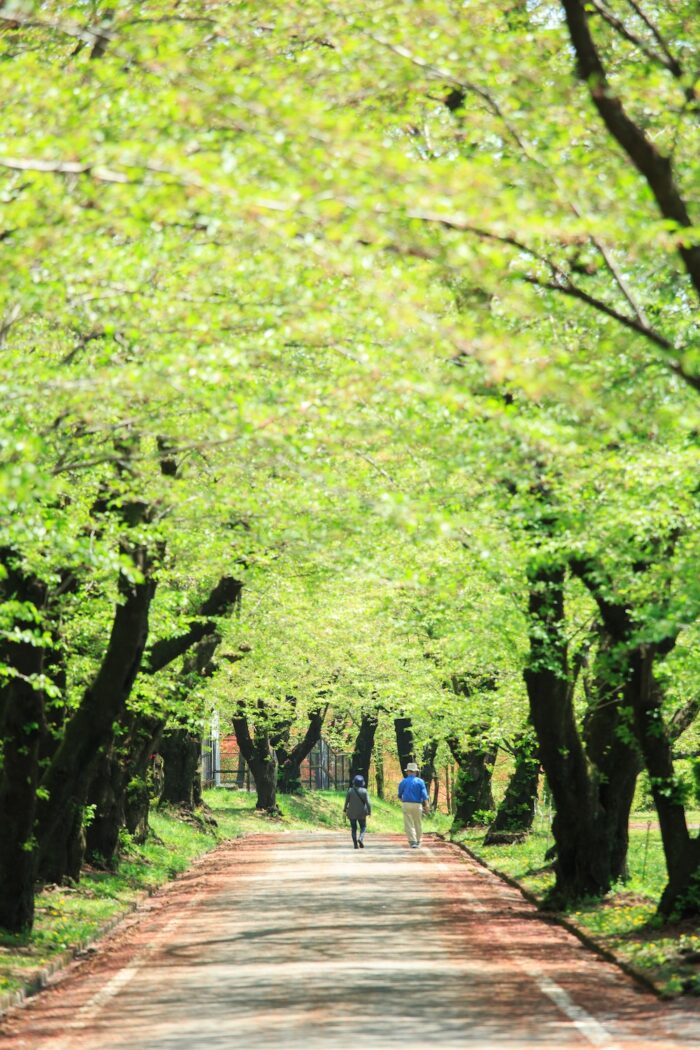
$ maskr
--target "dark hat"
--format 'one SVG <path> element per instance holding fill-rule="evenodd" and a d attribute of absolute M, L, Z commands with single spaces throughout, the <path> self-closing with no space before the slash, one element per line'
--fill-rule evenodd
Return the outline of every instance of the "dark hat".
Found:
<path fill-rule="evenodd" d="M 353 785 L 358 786 L 364 786 L 365 782 L 363 776 L 358 774 L 353 779 Z"/>

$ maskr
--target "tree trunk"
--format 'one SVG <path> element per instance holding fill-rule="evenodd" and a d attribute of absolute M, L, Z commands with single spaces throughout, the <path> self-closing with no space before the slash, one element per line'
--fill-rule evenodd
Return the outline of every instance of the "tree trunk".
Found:
<path fill-rule="evenodd" d="M 651 784 L 651 789 L 658 815 L 668 874 L 668 881 L 659 903 L 659 912 L 664 916 L 695 917 L 700 914 L 700 838 L 691 838 L 687 823 L 682 789 L 674 770 L 671 741 L 663 718 L 661 689 L 653 674 L 654 658 L 659 649 L 650 645 L 641 647 L 633 664 L 632 685 L 635 725 Z"/>
<path fill-rule="evenodd" d="M 385 788 L 383 754 L 380 747 L 375 752 L 375 766 L 376 794 L 378 799 L 383 800 L 385 796 L 384 793 Z"/>
<path fill-rule="evenodd" d="M 539 781 L 540 765 L 534 731 L 530 729 L 521 733 L 513 743 L 513 753 L 515 765 L 503 798 L 497 810 L 495 819 L 491 825 L 484 840 L 484 845 L 505 844 L 522 839 L 531 829 L 534 819 Z"/>
<path fill-rule="evenodd" d="M 161 737 L 161 753 L 164 763 L 165 777 L 159 805 L 170 804 L 192 813 L 196 805 L 201 805 L 201 739 L 186 726 L 181 725 L 165 730 Z M 215 671 L 214 654 L 221 639 L 212 621 L 208 626 L 208 633 L 204 634 L 191 630 L 179 640 L 177 648 L 182 651 L 185 638 L 187 642 L 178 688 L 179 693 L 185 700 L 202 679 L 210 677 Z M 210 610 L 209 614 L 224 612 L 227 607 L 226 603 L 230 601 L 229 590 L 225 588 L 225 598 L 220 605 L 213 604 L 213 596 L 230 577 L 226 576 L 216 586 L 202 609 Z M 154 658 L 155 645 L 151 651 L 151 668 Z M 173 660 L 174 644 L 168 647 Z M 240 592 L 238 588 L 233 588 L 237 600 Z M 167 650 L 161 649 L 163 659 Z"/>
<path fill-rule="evenodd" d="M 494 802 L 491 786 L 492 774 L 497 751 L 497 745 L 482 742 L 481 734 L 474 734 L 472 740 L 463 748 L 455 738 L 448 739 L 448 745 L 458 765 L 457 775 L 454 787 L 454 818 L 452 828 L 454 830 L 470 826 L 477 826 L 484 823 L 484 814 L 494 810 Z"/>
<path fill-rule="evenodd" d="M 41 781 L 46 796 L 38 803 L 39 876 L 46 882 L 61 882 L 66 875 L 77 879 L 80 870 L 79 845 L 83 813 L 94 768 L 100 752 L 112 744 L 115 724 L 121 716 L 140 665 L 148 633 L 148 615 L 155 588 L 153 581 L 149 578 L 150 560 L 144 548 L 133 548 L 131 554 L 142 581 L 134 584 L 123 573 L 120 577 L 119 588 L 124 600 L 116 607 L 110 639 L 100 667 L 92 683 L 86 690 L 78 708 L 66 724 L 63 737 Z"/>
<path fill-rule="evenodd" d="M 0 659 L 16 672 L 0 690 L 0 728 L 2 744 L 2 774 L 0 778 L 0 826 L 2 830 L 2 848 L 0 852 L 0 926 L 15 933 L 31 929 L 34 917 L 34 889 L 36 854 L 33 843 L 37 788 L 39 779 L 39 752 L 44 730 L 44 697 L 33 677 L 42 674 L 44 651 L 42 647 L 29 641 L 5 641 L 0 649 Z M 23 574 L 9 565 L 9 552 L 3 552 L 7 576 L 4 588 L 7 595 L 40 610 L 46 603 L 46 587 L 37 579 Z M 29 624 L 24 621 L 16 625 L 24 630 L 33 625 L 41 631 L 41 624 Z"/>
<path fill-rule="evenodd" d="M 284 794 L 300 794 L 302 790 L 301 777 L 301 766 L 321 738 L 321 734 L 327 710 L 327 706 L 313 710 L 309 715 L 309 720 L 305 735 L 294 747 L 289 748 L 289 737 L 291 725 L 286 725 L 282 731 L 275 734 L 271 742 L 275 750 L 278 767 L 278 790 Z"/>
<path fill-rule="evenodd" d="M 530 586 L 529 607 L 530 655 L 524 675 L 530 704 L 531 719 L 537 736 L 540 759 L 547 776 L 555 806 L 555 815 L 552 827 L 556 845 L 555 886 L 548 900 L 557 906 L 588 896 L 598 896 L 608 891 L 614 879 L 605 816 L 578 730 L 573 704 L 573 682 L 569 667 L 564 616 L 564 569 L 538 564 L 528 570 Z"/>
<path fill-rule="evenodd" d="M 160 743 L 160 753 L 164 761 L 164 783 L 159 805 L 170 805 L 193 812 L 195 803 L 193 785 L 199 767 L 200 747 L 199 737 L 194 735 L 186 728 L 165 730 L 162 735 Z"/>
<path fill-rule="evenodd" d="M 629 820 L 637 779 L 642 766 L 638 745 L 629 731 L 625 732 L 620 724 L 621 708 L 627 708 L 629 703 L 626 693 L 630 670 L 628 655 L 624 642 L 629 639 L 614 639 L 603 624 L 600 633 L 592 693 L 584 720 L 583 734 L 587 755 L 597 773 L 598 795 L 603 811 L 607 837 L 609 844 L 611 873 L 614 881 L 628 879 Z"/>
<path fill-rule="evenodd" d="M 277 780 L 277 766 L 273 748 L 266 749 L 260 749 L 267 752 L 261 757 L 255 759 L 249 763 L 255 780 L 256 790 L 256 809 L 264 811 L 271 815 L 278 816 L 281 812 L 276 802 Z"/>
<path fill-rule="evenodd" d="M 120 831 L 124 822 L 124 770 L 116 744 L 101 753 L 97 760 L 90 785 L 88 796 L 88 807 L 94 807 L 93 814 L 85 829 L 85 850 L 87 859 L 94 865 L 109 868 L 114 866 L 118 849 Z"/>
<path fill-rule="evenodd" d="M 255 781 L 257 795 L 256 809 L 264 811 L 271 815 L 279 815 L 280 811 L 276 802 L 277 780 L 277 763 L 276 754 L 268 731 L 260 727 L 256 727 L 252 736 L 246 717 L 240 716 L 233 719 L 233 726 L 239 748 L 249 766 Z"/>
<path fill-rule="evenodd" d="M 357 775 L 361 775 L 364 779 L 366 786 L 369 782 L 369 772 L 372 756 L 376 731 L 378 723 L 378 718 L 376 714 L 363 713 L 354 745 L 350 766 L 350 782 Z"/>
<path fill-rule="evenodd" d="M 142 844 L 146 841 L 148 834 L 148 820 L 151 798 L 154 793 L 150 765 L 152 757 L 158 748 L 164 725 L 163 719 L 157 716 L 140 713 L 133 718 L 128 735 L 125 766 L 127 771 L 124 798 L 124 824 L 128 833 L 132 835 L 137 843 Z M 157 795 L 159 799 L 162 792 L 162 783 L 158 788 Z"/>
<path fill-rule="evenodd" d="M 616 665 L 616 677 L 624 683 L 619 692 L 625 709 L 632 709 L 636 736 L 649 777 L 659 820 L 668 874 L 668 882 L 659 905 L 660 914 L 700 915 L 700 841 L 691 837 L 688 829 L 682 788 L 675 774 L 673 763 L 672 740 L 686 728 L 686 717 L 692 717 L 694 705 L 690 704 L 687 712 L 675 712 L 672 732 L 666 725 L 663 712 L 663 692 L 654 675 L 654 663 L 657 656 L 669 654 L 675 645 L 679 629 L 670 619 L 666 636 L 651 644 L 635 642 L 638 627 L 633 613 L 623 601 L 615 598 L 611 584 L 599 565 L 590 559 L 579 559 L 571 564 L 597 602 L 605 629 L 609 637 L 607 662 Z M 640 762 L 621 734 L 617 732 L 605 757 L 606 785 L 616 826 L 615 844 L 619 852 L 627 846 L 628 818 Z M 648 566 L 642 561 L 639 572 Z"/>
<path fill-rule="evenodd" d="M 430 795 L 431 787 L 435 774 L 435 758 L 437 751 L 437 741 L 430 741 L 424 745 L 421 758 L 421 765 L 420 776 L 424 781 L 429 795 Z"/>
<path fill-rule="evenodd" d="M 246 766 L 245 759 L 242 753 L 239 751 L 236 778 L 236 786 L 242 790 L 245 785 Z"/>
<path fill-rule="evenodd" d="M 79 880 L 85 853 L 85 833 L 84 829 L 85 801 L 78 805 L 72 799 L 52 822 L 51 832 L 41 837 L 37 877 L 40 882 L 46 884 L 75 882 Z M 86 794 L 89 786 L 89 780 L 84 786 Z"/>
<path fill-rule="evenodd" d="M 405 771 L 408 764 L 415 761 L 414 744 L 411 719 L 404 717 L 394 718 L 395 733 L 396 735 L 397 751 L 401 770 L 405 776 Z"/>

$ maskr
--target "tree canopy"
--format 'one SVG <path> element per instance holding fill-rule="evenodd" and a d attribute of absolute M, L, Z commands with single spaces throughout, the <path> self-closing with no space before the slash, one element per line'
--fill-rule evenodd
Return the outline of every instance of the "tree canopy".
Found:
<path fill-rule="evenodd" d="M 603 891 L 624 871 L 624 848 L 605 871 L 580 868 L 593 840 L 621 841 L 609 819 L 610 754 L 625 742 L 630 785 L 645 765 L 662 817 L 672 889 L 664 906 L 692 909 L 700 849 L 684 823 L 684 781 L 671 767 L 674 725 L 691 742 L 698 691 L 698 244 L 698 40 L 700 24 L 693 4 L 629 0 L 289 3 L 273 11 L 253 3 L 6 0 L 0 6 L 0 97 L 6 101 L 0 151 L 0 308 L 1 706 L 3 753 L 0 814 L 14 845 L 0 873 L 0 922 L 15 929 L 29 924 L 35 878 L 78 873 L 97 759 L 123 771 L 122 795 L 163 731 L 197 732 L 212 706 L 230 720 L 264 706 L 271 733 L 286 719 L 296 740 L 322 699 L 343 726 L 374 710 L 411 719 L 417 743 L 481 736 L 510 744 L 532 717 L 558 812 L 558 891 L 564 897 Z M 586 820 L 568 836 L 566 782 L 586 796 Z M 73 859 L 52 845 L 73 840 Z"/>

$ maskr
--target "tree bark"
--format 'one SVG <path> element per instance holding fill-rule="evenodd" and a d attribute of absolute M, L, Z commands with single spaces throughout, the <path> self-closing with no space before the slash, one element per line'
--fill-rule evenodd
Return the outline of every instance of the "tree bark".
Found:
<path fill-rule="evenodd" d="M 354 745 L 350 766 L 350 782 L 356 775 L 360 775 L 364 778 L 365 784 L 369 784 L 369 772 L 372 756 L 376 731 L 378 724 L 378 716 L 374 713 L 363 713 Z"/>
<path fill-rule="evenodd" d="M 495 819 L 491 825 L 484 840 L 484 845 L 506 844 L 524 837 L 531 828 L 534 820 L 540 772 L 540 764 L 534 731 L 530 728 L 523 731 L 513 742 L 512 752 L 515 762 L 515 766 L 507 787 L 504 797 L 497 810 Z"/>
<path fill-rule="evenodd" d="M 638 628 L 632 612 L 623 602 L 611 597 L 612 587 L 596 563 L 580 560 L 573 566 L 597 602 L 605 628 L 615 643 L 614 657 L 623 665 L 624 675 L 617 673 L 624 683 L 621 693 L 623 705 L 633 712 L 635 733 L 650 780 L 652 794 L 658 815 L 669 880 L 659 903 L 659 912 L 664 915 L 696 916 L 700 914 L 700 837 L 692 838 L 688 829 L 682 788 L 675 773 L 673 761 L 673 740 L 684 731 L 693 716 L 694 702 L 685 705 L 672 719 L 671 728 L 666 725 L 663 712 L 663 691 L 654 674 L 655 659 L 673 650 L 680 628 L 670 623 L 665 636 L 652 644 L 635 641 Z M 610 779 L 609 792 L 611 796 L 628 794 L 623 803 L 628 818 L 639 763 L 634 767 L 634 779 L 619 787 L 620 767 L 624 772 L 625 760 L 618 754 L 609 759 L 607 766 Z"/>
<path fill-rule="evenodd" d="M 164 731 L 161 738 L 160 751 L 164 761 L 164 783 L 159 805 L 170 805 L 193 812 L 195 806 L 194 783 L 198 771 L 201 745 L 199 737 L 186 728 L 177 728 Z"/>
<path fill-rule="evenodd" d="M 700 837 L 691 838 L 688 827 L 682 790 L 674 770 L 671 739 L 664 722 L 662 707 L 662 692 L 652 670 L 658 648 L 650 645 L 641 649 L 634 662 L 632 682 L 635 724 L 651 784 L 652 793 L 658 815 L 668 874 L 668 881 L 659 903 L 659 911 L 663 916 L 694 917 L 700 915 Z"/>
<path fill-rule="evenodd" d="M 15 933 L 31 929 L 34 916 L 34 882 L 36 862 L 34 835 L 40 747 L 45 730 L 43 692 L 34 678 L 43 672 L 44 650 L 40 643 L 19 639 L 4 640 L 0 648 L 0 658 L 14 673 L 0 689 L 0 729 L 2 744 L 2 774 L 0 778 L 0 826 L 2 830 L 2 848 L 0 852 L 0 926 Z M 32 605 L 38 612 L 46 605 L 47 587 L 33 575 L 27 575 L 10 564 L 9 552 L 3 552 L 3 563 L 7 572 L 4 588 L 7 596 Z M 20 631 L 31 626 L 25 619 L 15 624 Z M 40 631 L 42 625 L 38 622 L 33 625 Z"/>
<path fill-rule="evenodd" d="M 529 603 L 530 654 L 524 676 L 529 699 L 531 719 L 537 736 L 540 758 L 548 780 L 555 806 L 555 815 L 552 828 L 556 845 L 555 884 L 549 903 L 560 905 L 589 896 L 598 896 L 608 891 L 613 881 L 608 835 L 595 776 L 591 771 L 578 730 L 573 704 L 573 680 L 569 666 L 564 615 L 564 568 L 536 562 L 528 570 L 530 588 Z"/>
<path fill-rule="evenodd" d="M 323 725 L 327 711 L 327 705 L 310 711 L 307 729 L 304 736 L 292 747 L 288 746 L 291 725 L 287 725 L 282 732 L 274 734 L 272 741 L 276 754 L 278 769 L 278 790 L 283 794 L 300 794 L 302 790 L 301 777 L 301 765 L 321 738 Z"/>
<path fill-rule="evenodd" d="M 413 736 L 411 719 L 406 717 L 399 717 L 394 719 L 398 758 L 403 775 L 408 764 L 415 761 L 414 743 Z"/>
<path fill-rule="evenodd" d="M 429 796 L 432 784 L 435 777 L 435 758 L 438 746 L 437 741 L 430 741 L 424 745 L 421 757 L 421 763 L 420 776 L 424 780 Z"/>
<path fill-rule="evenodd" d="M 277 761 L 269 730 L 256 726 L 252 735 L 246 716 L 240 715 L 232 720 L 239 749 L 249 766 L 255 781 L 257 795 L 256 809 L 264 811 L 271 815 L 278 815 L 280 811 L 276 801 L 277 781 Z"/>
<path fill-rule="evenodd" d="M 385 785 L 384 772 L 383 755 L 380 747 L 375 752 L 375 766 L 376 794 L 378 799 L 383 800 L 385 796 Z"/>
<path fill-rule="evenodd" d="M 46 796 L 38 803 L 39 878 L 49 882 L 60 882 L 67 876 L 77 880 L 80 870 L 80 830 L 91 778 L 100 752 L 112 744 L 115 723 L 121 716 L 142 659 L 148 632 L 148 614 L 156 586 L 150 576 L 151 560 L 143 546 L 129 549 L 141 582 L 131 582 L 124 573 L 120 576 L 119 589 L 123 600 L 116 608 L 109 642 L 100 667 L 93 681 L 83 695 L 80 705 L 66 725 L 63 737 L 41 781 Z"/>
<path fill-rule="evenodd" d="M 90 790 L 90 802 L 95 805 L 95 816 L 86 829 L 86 849 L 91 861 L 110 867 L 114 866 L 122 826 L 140 842 L 147 838 L 150 794 L 147 776 L 148 760 L 165 726 L 165 718 L 140 714 L 131 710 L 122 717 L 122 741 L 105 754 L 94 774 Z M 212 659 L 220 640 L 213 617 L 223 615 L 239 605 L 242 583 L 225 575 L 217 583 L 197 611 L 197 616 L 182 635 L 157 641 L 151 648 L 141 673 L 156 674 L 180 656 L 186 657 L 180 676 L 180 687 L 183 697 L 191 686 L 190 678 L 209 675 L 213 668 Z M 201 802 L 201 785 L 197 784 L 199 742 L 195 741 L 197 756 L 190 791 L 178 787 L 179 774 L 175 766 L 178 759 L 173 744 L 170 748 L 170 767 L 164 766 L 164 791 L 170 804 L 190 809 Z M 192 757 L 186 747 L 179 757 L 192 766 Z"/>
<path fill-rule="evenodd" d="M 628 876 L 629 821 L 637 779 L 642 767 L 641 756 L 630 726 L 621 725 L 621 712 L 628 706 L 625 692 L 630 670 L 625 646 L 619 643 L 625 639 L 614 639 L 604 624 L 600 629 L 592 692 L 583 725 L 583 737 L 587 755 L 597 776 L 598 795 L 603 812 L 603 819 L 609 844 L 611 873 L 613 880 L 626 880 Z"/>
<path fill-rule="evenodd" d="M 497 751 L 497 745 L 483 742 L 483 735 L 477 731 L 469 735 L 472 737 L 464 747 L 456 738 L 448 738 L 448 745 L 458 767 L 457 775 L 454 787 L 454 809 L 453 830 L 470 826 L 480 825 L 484 823 L 484 814 L 493 810 L 495 806 L 491 786 L 493 768 Z"/>
<path fill-rule="evenodd" d="M 160 717 L 141 714 L 136 718 L 129 734 L 129 741 L 127 763 L 128 774 L 124 799 L 124 824 L 128 833 L 132 835 L 137 843 L 144 844 L 148 835 L 148 821 L 151 799 L 154 794 L 154 786 L 151 781 L 150 768 L 151 758 L 158 748 L 164 723 Z M 157 792 L 158 800 L 162 792 L 162 783 Z"/>
<path fill-rule="evenodd" d="M 124 792 L 124 774 L 117 743 L 103 750 L 96 761 L 88 792 L 88 807 L 94 808 L 92 817 L 85 829 L 85 854 L 90 863 L 99 867 L 112 868 L 115 862 L 119 843 L 119 834 L 124 822 L 123 796 Z"/>

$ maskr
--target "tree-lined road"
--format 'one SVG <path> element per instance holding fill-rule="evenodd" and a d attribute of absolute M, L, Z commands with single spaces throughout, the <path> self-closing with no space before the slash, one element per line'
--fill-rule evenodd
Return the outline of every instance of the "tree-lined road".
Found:
<path fill-rule="evenodd" d="M 443 1050 L 459 1047 L 518 1050 L 542 1046 L 559 1048 L 680 1048 L 700 1045 L 700 1009 L 694 1002 L 662 1004 L 559 927 L 542 920 L 518 892 L 446 844 L 428 840 L 422 851 L 410 851 L 398 836 L 370 837 L 365 852 L 349 849 L 349 837 L 335 833 L 293 833 L 255 836 L 216 849 L 126 923 L 87 962 L 74 966 L 65 977 L 5 1022 L 6 1049 L 75 1050 L 135 1047 L 153 1050 L 248 1048 L 324 1048 L 356 1046 L 371 1050 L 417 1045 Z"/>

